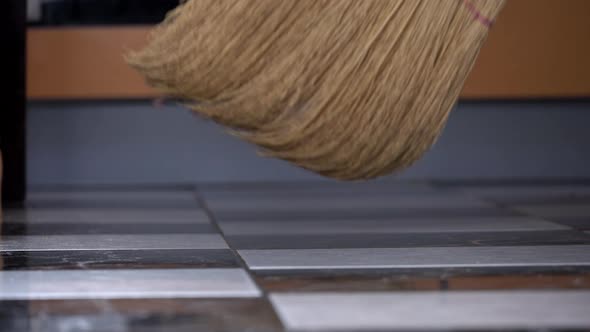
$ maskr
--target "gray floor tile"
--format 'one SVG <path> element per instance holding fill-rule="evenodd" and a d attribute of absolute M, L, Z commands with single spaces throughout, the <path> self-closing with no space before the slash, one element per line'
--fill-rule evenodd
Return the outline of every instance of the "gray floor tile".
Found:
<path fill-rule="evenodd" d="M 588 217 L 561 217 L 546 218 L 547 220 L 551 220 L 552 222 L 567 226 L 573 229 L 579 230 L 583 231 L 590 230 L 590 216 L 586 216 Z"/>
<path fill-rule="evenodd" d="M 196 208 L 192 209 L 120 209 L 96 208 L 98 209 L 86 208 L 77 208 L 55 209 L 49 208 L 47 209 L 29 209 L 25 210 L 17 209 L 8 209 L 4 211 L 4 220 L 11 221 L 33 223 L 91 223 L 95 224 L 100 222 L 109 223 L 156 223 L 160 224 L 171 223 L 209 223 L 209 219 L 205 211 Z"/>
<path fill-rule="evenodd" d="M 42 236 L 5 236 L 0 241 L 0 251 L 38 251 L 61 250 L 128 250 L 151 249 L 225 249 L 229 247 L 221 236 L 217 234 L 140 234 L 138 235 L 64 235 Z"/>
<path fill-rule="evenodd" d="M 557 204 L 535 205 L 520 205 L 511 207 L 515 210 L 530 215 L 545 218 L 563 218 L 586 217 L 590 217 L 590 202 L 583 204 Z"/>
<path fill-rule="evenodd" d="M 240 250 L 239 253 L 252 270 L 301 270 L 324 269 L 405 269 L 441 268 L 487 267 L 527 267 L 590 266 L 590 245 L 570 245 L 568 246 L 527 246 L 505 247 L 453 247 L 373 249 L 326 249 Z"/>
<path fill-rule="evenodd" d="M 569 227 L 551 222 L 532 218 L 515 216 L 517 217 L 467 217 L 445 218 L 409 218 L 334 220 L 320 220 L 306 219 L 275 222 L 271 221 L 224 221 L 219 224 L 226 235 L 280 235 L 284 234 L 296 235 L 339 234 L 396 233 L 426 233 L 449 232 L 493 232 L 567 230 Z"/>
<path fill-rule="evenodd" d="M 149 201 L 159 202 L 160 201 L 189 202 L 197 202 L 195 193 L 191 191 L 108 191 L 35 191 L 28 193 L 27 198 L 30 201 L 39 201 L 54 202 L 71 201 L 75 202 L 80 201 L 117 201 L 126 202 Z"/>
<path fill-rule="evenodd" d="M 0 299 L 6 300 L 73 299 L 134 298 L 187 298 L 254 297 L 259 296 L 259 291 L 246 272 L 240 269 L 186 269 L 158 270 L 105 270 L 83 271 L 8 271 L 0 272 Z"/>
<path fill-rule="evenodd" d="M 434 186 L 427 182 L 423 181 L 386 181 L 356 182 L 352 183 L 327 181 L 323 182 L 316 182 L 298 183 L 284 183 L 264 184 L 260 183 L 248 184 L 231 184 L 203 185 L 199 186 L 199 192 L 204 196 L 208 198 L 217 197 L 248 197 L 253 196 L 266 197 L 278 195 L 283 196 L 289 195 L 293 196 L 310 195 L 361 195 L 373 193 L 394 194 L 431 193 L 439 191 Z"/>
<path fill-rule="evenodd" d="M 371 330 L 446 330 L 469 329 L 486 330 L 495 329 L 576 328 L 590 328 L 590 316 L 587 311 L 590 306 L 590 291 L 544 291 L 480 292 L 422 292 L 333 294 L 335 293 L 281 294 L 271 294 L 271 299 L 281 319 L 288 329 L 297 330 L 344 330 L 348 331 Z"/>
<path fill-rule="evenodd" d="M 253 197 L 243 197 L 216 199 L 208 199 L 206 203 L 213 212 L 239 212 L 246 213 L 250 212 L 293 211 L 304 210 L 308 211 L 347 210 L 396 209 L 430 209 L 443 208 L 447 209 L 474 208 L 485 208 L 490 207 L 494 205 L 472 197 L 457 195 L 404 195 L 400 196 L 388 195 L 373 195 L 369 194 L 358 197 L 339 197 L 329 196 L 320 198 L 316 197 L 267 197 L 263 198 Z"/>

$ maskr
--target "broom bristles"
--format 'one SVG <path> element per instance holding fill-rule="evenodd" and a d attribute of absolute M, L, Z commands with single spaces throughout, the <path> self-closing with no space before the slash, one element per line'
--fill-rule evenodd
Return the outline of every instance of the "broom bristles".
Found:
<path fill-rule="evenodd" d="M 281 158 L 322 175 L 345 180 L 370 179 L 404 169 L 420 158 L 436 141 L 471 69 L 488 32 L 487 20 L 493 20 L 504 5 L 504 0 L 189 0 L 169 14 L 165 22 L 155 29 L 146 48 L 127 57 L 128 62 L 142 73 L 150 83 L 166 94 L 194 101 L 192 109 L 232 129 L 235 134 L 261 147 L 265 155 Z"/>

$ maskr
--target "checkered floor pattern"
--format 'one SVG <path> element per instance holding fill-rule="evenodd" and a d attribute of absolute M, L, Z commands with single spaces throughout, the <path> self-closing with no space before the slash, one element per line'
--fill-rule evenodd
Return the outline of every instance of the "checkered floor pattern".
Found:
<path fill-rule="evenodd" d="M 348 184 L 346 183 L 198 185 L 193 189 L 163 190 L 134 190 L 127 188 L 87 188 L 33 191 L 25 207 L 5 207 L 0 229 L 0 331 L 355 331 L 516 330 L 521 331 L 590 330 L 590 185 L 572 182 L 476 183 L 387 182 Z"/>

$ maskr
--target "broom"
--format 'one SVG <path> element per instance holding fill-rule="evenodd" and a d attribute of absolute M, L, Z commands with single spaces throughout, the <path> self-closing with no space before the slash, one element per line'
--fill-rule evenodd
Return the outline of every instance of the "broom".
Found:
<path fill-rule="evenodd" d="M 187 0 L 167 15 L 167 19 L 152 32 L 148 46 L 127 56 L 127 62 L 144 75 L 149 83 L 167 95 L 185 100 L 194 111 L 230 128 L 232 133 L 261 147 L 263 155 L 280 158 L 322 175 L 343 180 L 371 179 L 406 168 L 421 157 L 436 141 L 471 69 L 493 21 L 503 7 L 505 0 Z"/>

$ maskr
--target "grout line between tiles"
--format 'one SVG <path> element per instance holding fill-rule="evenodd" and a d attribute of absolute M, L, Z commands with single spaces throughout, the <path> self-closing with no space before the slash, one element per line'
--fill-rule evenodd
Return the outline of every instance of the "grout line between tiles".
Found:
<path fill-rule="evenodd" d="M 203 197 L 200 193 L 199 185 L 196 184 L 194 194 L 195 198 L 200 206 L 208 217 L 212 225 L 217 231 L 226 243 L 229 249 L 235 257 L 240 265 L 248 275 L 257 288 L 259 289 L 262 299 L 268 303 L 271 307 L 276 319 L 281 325 L 282 331 L 287 331 L 287 328 L 284 323 L 271 300 L 268 293 L 265 288 L 261 285 L 253 272 L 242 257 L 237 250 L 232 247 L 229 241 L 227 241 L 226 237 L 215 216 Z"/>

